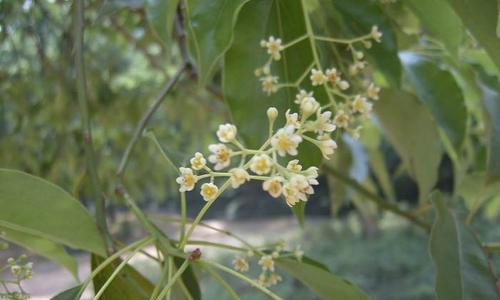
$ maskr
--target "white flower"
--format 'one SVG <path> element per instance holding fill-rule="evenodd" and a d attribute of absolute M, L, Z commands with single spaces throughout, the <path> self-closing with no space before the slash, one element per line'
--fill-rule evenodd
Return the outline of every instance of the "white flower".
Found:
<path fill-rule="evenodd" d="M 218 137 L 221 142 L 226 143 L 231 142 L 236 136 L 237 130 L 236 126 L 232 124 L 227 123 L 225 124 L 220 124 L 216 133 Z"/>
<path fill-rule="evenodd" d="M 379 43 L 381 42 L 382 32 L 379 31 L 378 26 L 372 26 L 370 34 L 372 39 Z"/>
<path fill-rule="evenodd" d="M 296 113 L 290 113 L 290 109 L 288 109 L 285 114 L 286 120 L 286 125 L 288 126 L 290 125 L 294 127 L 294 128 L 298 128 L 300 127 L 300 123 L 298 119 L 298 114 Z"/>
<path fill-rule="evenodd" d="M 360 137 L 360 132 L 362 128 L 362 126 L 357 126 L 351 133 L 351 135 L 354 140 L 358 140 Z"/>
<path fill-rule="evenodd" d="M 302 170 L 302 166 L 299 164 L 299 160 L 296 159 L 294 160 L 289 161 L 286 168 L 291 171 L 294 172 L 298 173 L 299 172 Z"/>
<path fill-rule="evenodd" d="M 332 84 L 336 84 L 340 79 L 340 73 L 335 69 L 337 68 L 331 68 L 326 70 L 326 74 L 327 80 L 331 82 Z"/>
<path fill-rule="evenodd" d="M 358 112 L 364 115 L 368 114 L 372 109 L 372 105 L 370 102 L 369 103 L 365 97 L 358 95 L 356 95 L 351 105 L 354 112 Z"/>
<path fill-rule="evenodd" d="M 249 265 L 246 259 L 243 258 L 239 256 L 237 256 L 232 260 L 233 267 L 236 271 L 243 272 L 247 272 L 249 269 Z"/>
<path fill-rule="evenodd" d="M 302 137 L 296 134 L 295 133 L 295 128 L 289 125 L 283 128 L 279 129 L 276 133 L 271 139 L 271 144 L 277 151 L 280 156 L 285 156 L 287 153 L 291 155 L 297 155 L 298 153 L 297 149 L 298 145 L 302 142 Z"/>
<path fill-rule="evenodd" d="M 335 125 L 341 128 L 347 128 L 349 124 L 349 116 L 344 110 L 340 109 L 341 110 L 338 110 L 334 118 L 334 121 Z"/>
<path fill-rule="evenodd" d="M 330 157 L 328 157 L 334 153 L 338 146 L 337 146 L 336 142 L 327 135 L 323 135 L 318 137 L 318 141 L 317 144 L 321 151 L 324 158 L 326 159 L 330 159 Z"/>
<path fill-rule="evenodd" d="M 299 104 L 301 104 L 303 100 L 307 98 L 307 97 L 311 97 L 313 96 L 313 92 L 308 92 L 304 90 L 300 90 L 299 92 L 300 93 L 296 95 L 296 100 L 295 98 L 294 103 Z"/>
<path fill-rule="evenodd" d="M 211 183 L 204 183 L 201 187 L 201 194 L 203 197 L 205 201 L 209 201 L 213 200 L 217 197 L 218 191 L 219 191 L 217 186 L 215 184 Z"/>
<path fill-rule="evenodd" d="M 262 270 L 265 271 L 267 271 L 268 270 L 273 272 L 274 270 L 274 261 L 271 255 L 265 255 L 261 257 L 258 263 L 258 264 L 262 266 Z"/>
<path fill-rule="evenodd" d="M 299 196 L 300 200 L 307 201 L 306 194 L 313 194 L 314 190 L 309 182 L 309 179 L 305 176 L 300 174 L 297 174 L 293 175 L 289 181 L 289 182 L 299 193 L 303 194 L 303 196 Z"/>
<path fill-rule="evenodd" d="M 332 112 L 330 111 L 326 111 L 322 113 L 321 114 L 321 110 L 318 110 L 317 114 L 317 118 L 315 122 L 313 127 L 315 132 L 317 132 L 321 134 L 324 132 L 332 132 L 336 130 L 336 126 L 332 123 Z"/>
<path fill-rule="evenodd" d="M 271 286 L 278 284 L 281 280 L 282 282 L 282 277 L 278 274 L 277 273 L 272 273 L 268 278 L 267 283 L 270 287 Z"/>
<path fill-rule="evenodd" d="M 359 71 L 356 65 L 357 64 L 353 64 L 349 66 L 349 73 L 352 77 L 353 76 L 357 75 Z"/>
<path fill-rule="evenodd" d="M 208 158 L 208 159 L 211 163 L 215 164 L 214 169 L 216 170 L 220 170 L 227 167 L 230 163 L 231 155 L 232 150 L 227 147 L 226 145 L 222 144 L 213 144 L 208 146 L 208 150 L 213 153 Z"/>
<path fill-rule="evenodd" d="M 261 77 L 260 80 L 262 83 L 262 90 L 268 95 L 269 95 L 277 91 L 278 89 L 278 85 L 277 87 L 278 82 L 278 78 L 277 76 L 267 75 L 268 76 Z"/>
<path fill-rule="evenodd" d="M 364 58 L 364 53 L 361 51 L 356 51 L 355 54 L 356 59 L 361 60 Z"/>
<path fill-rule="evenodd" d="M 270 56 L 272 56 L 274 60 L 280 60 L 281 56 L 280 51 L 284 50 L 284 48 L 282 45 L 282 40 L 279 38 L 276 39 L 272 36 L 270 36 L 268 40 L 269 41 L 262 40 L 260 44 L 262 48 L 267 48 L 267 53 L 272 55 Z"/>
<path fill-rule="evenodd" d="M 320 104 L 316 101 L 314 97 L 310 96 L 308 96 L 303 99 L 300 105 L 300 108 L 304 119 L 305 119 L 310 115 L 313 113 L 314 113 L 320 108 Z"/>
<path fill-rule="evenodd" d="M 200 170 L 206 166 L 206 160 L 201 152 L 196 152 L 193 158 L 190 159 L 190 161 L 192 169 L 196 170 Z"/>
<path fill-rule="evenodd" d="M 313 167 L 309 167 L 305 172 L 305 175 L 310 185 L 319 185 L 317 178 L 319 176 L 317 167 L 311 166 Z"/>
<path fill-rule="evenodd" d="M 231 184 L 233 188 L 237 188 L 241 185 L 250 180 L 250 176 L 246 170 L 242 168 L 234 168 L 229 171 Z"/>
<path fill-rule="evenodd" d="M 342 90 L 347 90 L 350 86 L 349 82 L 345 81 L 347 80 L 342 80 L 336 85 Z"/>
<path fill-rule="evenodd" d="M 368 97 L 374 100 L 378 100 L 379 98 L 379 96 L 380 88 L 374 85 L 374 83 L 370 83 L 370 84 L 367 89 L 367 91 L 366 93 Z"/>
<path fill-rule="evenodd" d="M 252 157 L 250 164 L 250 169 L 255 173 L 259 175 L 264 175 L 270 172 L 272 167 L 273 163 L 271 159 L 268 155 L 264 154 L 259 154 Z"/>
<path fill-rule="evenodd" d="M 193 174 L 193 170 L 190 168 L 181 167 L 179 168 L 180 172 L 180 176 L 176 178 L 176 182 L 180 185 L 180 187 L 179 191 L 182 192 L 189 191 L 193 190 L 195 185 L 198 180 L 197 176 Z"/>
<path fill-rule="evenodd" d="M 326 75 L 320 70 L 314 69 L 312 69 L 311 72 L 310 80 L 312 81 L 312 85 L 315 86 L 324 84 L 328 79 Z"/>
<path fill-rule="evenodd" d="M 268 179 L 263 182 L 263 190 L 267 191 L 272 197 L 277 198 L 281 195 L 282 189 L 282 182 L 284 181 L 283 177 L 279 176 L 275 176 Z"/>
<path fill-rule="evenodd" d="M 267 115 L 269 120 L 272 122 L 277 118 L 278 114 L 278 110 L 274 107 L 269 107 L 267 111 Z"/>

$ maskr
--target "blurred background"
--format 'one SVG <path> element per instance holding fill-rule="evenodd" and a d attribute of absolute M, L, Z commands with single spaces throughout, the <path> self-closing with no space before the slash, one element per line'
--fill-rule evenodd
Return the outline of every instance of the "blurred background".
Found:
<path fill-rule="evenodd" d="M 80 199 L 92 211 L 86 172 L 75 81 L 72 1 L 52 0 L 0 0 L 0 167 L 21 170 L 52 181 Z M 322 261 L 335 273 L 361 286 L 375 299 L 433 299 L 432 263 L 428 255 L 426 234 L 397 216 L 377 209 L 374 204 L 336 179 L 322 174 L 319 187 L 306 206 L 306 221 L 303 229 L 298 225 L 291 211 L 282 201 L 274 199 L 262 192 L 259 183 L 249 183 L 236 191 L 230 190 L 221 197 L 207 215 L 207 223 L 222 228 L 228 228 L 255 243 L 263 244 L 284 238 L 292 248 L 300 244 L 305 253 Z M 135 220 L 114 197 L 115 173 L 120 159 L 138 121 L 182 59 L 176 46 L 163 44 L 153 29 L 143 0 L 105 0 L 101 1 L 86 1 L 85 55 L 88 87 L 99 173 L 108 202 L 109 222 L 112 232 L 123 241 L 132 241 L 143 234 Z M 216 73 L 213 86 L 202 89 L 193 78 L 184 77 L 162 105 L 149 124 L 148 131 L 154 133 L 160 144 L 178 166 L 185 165 L 193 152 L 205 150 L 214 141 L 217 125 L 231 120 L 217 84 L 220 79 Z M 401 165 L 401 159 L 374 123 L 368 123 L 359 142 L 344 136 L 334 164 L 365 187 L 408 209 L 429 209 L 418 207 L 418 187 Z M 159 226 L 166 231 L 175 232 L 176 228 L 162 223 L 162 216 L 174 216 L 179 210 L 176 174 L 164 161 L 152 139 L 142 138 L 134 149 L 125 179 L 128 188 L 146 211 L 154 215 Z M 36 299 L 47 299 L 60 290 L 73 284 L 70 274 L 44 259 L 27 253 L 34 264 L 35 277 L 26 283 L 25 289 Z M 500 232 L 492 226 L 498 219 L 500 199 L 487 203 L 476 225 L 483 233 L 484 240 L 500 239 Z M 446 154 L 440 162 L 438 188 L 450 192 L 454 185 L 453 164 Z M 287 299 L 310 299 L 306 290 L 296 281 L 287 279 L 275 289 Z M 145 258 L 134 260 L 135 266 L 153 280 L 159 273 Z M 204 203 L 197 193 L 188 193 L 188 216 L 193 217 Z M 208 281 L 202 281 L 206 299 L 221 299 L 222 290 Z M 243 299 L 263 299 L 247 286 L 233 282 Z M 207 250 L 206 254 L 229 264 L 233 256 L 228 252 Z M 0 252 L 1 261 L 27 251 L 12 245 L 9 249 Z M 74 251 L 79 258 L 82 274 L 88 273 L 87 258 Z M 225 241 L 226 237 L 210 233 L 210 239 Z M 207 238 L 209 233 L 199 229 L 197 237 Z M 477 160 L 484 160 L 485 152 L 478 151 Z M 432 222 L 432 214 L 423 217 Z"/>

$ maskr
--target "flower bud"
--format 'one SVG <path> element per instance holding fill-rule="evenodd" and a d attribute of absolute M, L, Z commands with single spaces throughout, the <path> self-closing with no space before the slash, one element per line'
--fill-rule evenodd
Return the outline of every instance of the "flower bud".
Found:
<path fill-rule="evenodd" d="M 267 113 L 268 119 L 272 122 L 277 119 L 278 114 L 278 110 L 274 107 L 270 107 L 269 109 L 268 107 Z"/>

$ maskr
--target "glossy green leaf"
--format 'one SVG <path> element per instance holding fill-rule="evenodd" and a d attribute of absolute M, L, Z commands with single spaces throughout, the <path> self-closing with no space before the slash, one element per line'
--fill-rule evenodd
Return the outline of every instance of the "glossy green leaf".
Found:
<path fill-rule="evenodd" d="M 93 220 L 84 207 L 73 197 L 56 185 L 37 177 L 18 171 L 6 169 L 0 169 L 0 222 L 0 226 L 50 240 L 57 243 L 99 254 L 106 254 L 104 242 Z"/>
<path fill-rule="evenodd" d="M 431 197 L 436 210 L 436 219 L 431 232 L 429 247 L 436 271 L 436 283 L 435 288 L 437 300 L 466 300 L 489 299 L 498 299 L 498 295 L 496 291 L 495 280 L 488 267 L 488 261 L 479 241 L 470 228 L 458 221 L 452 212 L 448 209 L 442 195 L 438 192 L 434 192 Z"/>
<path fill-rule="evenodd" d="M 308 287 L 318 296 L 322 299 L 329 300 L 354 300 L 369 299 L 368 295 L 359 288 L 350 282 L 331 273 L 326 269 L 321 267 L 313 261 L 304 259 L 301 263 L 293 259 L 280 259 L 275 263 L 282 269 L 289 273 Z"/>
<path fill-rule="evenodd" d="M 158 37 L 165 45 L 169 46 L 173 32 L 177 8 L 180 0 L 147 0 L 146 11 L 149 23 Z"/>
<path fill-rule="evenodd" d="M 468 0 L 448 0 L 448 2 L 455 11 L 457 15 L 461 18 L 463 23 L 486 51 L 499 69 L 500 67 L 500 52 L 497 50 L 500 49 L 500 38 L 497 37 L 496 31 L 498 20 L 498 5 L 497 1 L 491 0 L 476 0 L 472 1 Z"/>
<path fill-rule="evenodd" d="M 385 15 L 383 10 L 376 1 L 356 0 L 334 0 L 333 3 L 342 16 L 344 27 L 349 31 L 356 35 L 363 35 L 369 33 L 373 25 L 377 25 L 383 34 L 381 43 L 374 43 L 371 49 L 367 52 L 367 56 L 386 77 L 393 86 L 399 86 L 401 78 L 401 64 L 399 60 L 396 37 L 390 21 Z"/>
<path fill-rule="evenodd" d="M 78 296 L 81 288 L 83 286 L 79 285 L 72 288 L 66 290 L 51 298 L 51 300 L 78 300 Z"/>
<path fill-rule="evenodd" d="M 436 61 L 431 60 L 421 55 L 409 52 L 405 52 L 400 55 L 406 74 L 420 100 L 424 102 L 457 151 L 458 152 L 463 144 L 466 133 L 467 117 L 468 119 L 464 98 L 461 90 L 452 74 L 450 72 L 439 67 Z"/>
<path fill-rule="evenodd" d="M 421 200 L 425 199 L 434 186 L 437 181 L 438 171 L 442 153 L 437 125 L 426 107 L 414 95 L 407 92 L 395 90 L 382 90 L 380 99 L 374 107 L 377 116 L 386 134 L 388 139 L 392 144 L 409 170 L 410 174 L 417 183 Z"/>
<path fill-rule="evenodd" d="M 424 27 L 429 33 L 432 36 L 443 42 L 450 52 L 456 54 L 459 47 L 463 41 L 465 31 L 463 27 L 461 19 L 456 15 L 454 11 L 446 1 L 424 0 L 409 0 L 405 2 L 420 20 Z"/>
<path fill-rule="evenodd" d="M 182 281 L 186 287 L 190 294 L 193 300 L 198 300 L 202 299 L 200 287 L 198 281 L 191 265 L 189 265 L 186 269 L 181 276 Z M 174 258 L 174 263 L 177 268 L 178 268 L 183 264 L 185 260 L 181 258 L 177 257 Z"/>
<path fill-rule="evenodd" d="M 127 264 L 114 279 L 106 289 L 102 296 L 102 299 L 111 300 L 138 300 L 149 299 L 149 297 L 152 293 L 154 289 L 154 285 L 147 279 L 131 266 Z M 116 267 L 122 262 L 118 259 L 107 266 L 95 276 L 93 281 L 94 285 L 94 289 L 97 293 L 111 275 Z M 103 258 L 92 254 L 91 261 L 92 271 L 103 262 Z"/>
<path fill-rule="evenodd" d="M 46 257 L 57 263 L 68 270 L 76 278 L 78 278 L 78 266 L 75 258 L 67 253 L 63 247 L 49 240 L 42 238 L 41 237 L 20 231 L 13 230 L 5 227 L 0 226 L 0 230 L 3 234 L 1 238 L 26 248 L 38 254 Z"/>
<path fill-rule="evenodd" d="M 500 180 L 500 83 L 497 77 L 490 76 L 483 72 L 480 72 L 480 86 L 483 93 L 484 116 L 486 121 L 487 129 L 487 144 L 488 148 L 487 163 L 487 181 L 492 182 Z"/>
<path fill-rule="evenodd" d="M 214 0 L 210 1 L 200 0 L 191 0 L 186 2 L 188 15 L 189 29 L 189 37 L 194 47 L 191 51 L 196 59 L 198 72 L 201 84 L 206 84 L 215 66 L 220 58 L 229 47 L 233 36 L 233 28 L 237 18 L 240 8 L 249 0 Z"/>

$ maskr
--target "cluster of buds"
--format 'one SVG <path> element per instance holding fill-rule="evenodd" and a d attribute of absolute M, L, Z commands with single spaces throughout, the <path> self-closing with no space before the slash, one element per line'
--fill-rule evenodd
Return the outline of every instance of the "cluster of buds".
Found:
<path fill-rule="evenodd" d="M 286 124 L 274 132 L 273 127 L 279 112 L 273 106 L 266 111 L 270 124 L 270 135 L 259 149 L 246 149 L 237 138 L 237 127 L 232 124 L 221 124 L 217 131 L 217 136 L 220 143 L 209 145 L 208 149 L 210 153 L 207 158 L 201 153 L 196 153 L 190 160 L 191 167 L 180 167 L 180 175 L 177 179 L 181 192 L 192 191 L 200 180 L 204 179 L 208 182 L 201 184 L 201 195 L 205 201 L 214 201 L 223 190 L 215 182 L 216 178 L 227 178 L 224 188 L 229 184 L 234 188 L 238 188 L 247 181 L 252 180 L 262 181 L 262 188 L 275 198 L 283 196 L 290 207 L 301 201 L 307 201 L 309 195 L 314 193 L 313 186 L 318 185 L 318 168 L 313 166 L 303 170 L 299 160 L 295 159 L 289 160 L 286 165 L 281 165 L 279 157 L 294 156 L 298 155 L 298 147 L 304 141 L 316 145 L 326 159 L 328 160 L 338 146 L 330 135 L 336 129 L 330 111 L 322 111 L 319 104 L 310 92 L 302 91 L 297 95 L 296 101 L 300 102 L 300 112 L 292 113 L 289 109 L 286 113 Z"/>
<path fill-rule="evenodd" d="M 0 293 L 0 299 L 17 300 L 22 300 L 29 299 L 30 295 L 23 290 L 21 286 L 21 282 L 25 280 L 31 279 L 33 275 L 33 263 L 27 261 L 26 255 L 21 255 L 18 259 L 10 258 L 7 261 L 6 265 L 3 267 L 0 266 L 0 270 L 9 269 L 13 280 L 11 279 L 5 282 L 0 279 L 0 282 L 5 289 L 5 291 Z M 15 285 L 19 290 L 17 291 L 7 290 L 6 284 Z"/>
<path fill-rule="evenodd" d="M 359 45 L 365 48 L 370 48 L 373 42 L 381 43 L 382 34 L 377 26 L 373 26 L 370 32 L 365 35 L 349 40 L 319 37 L 311 37 L 324 41 L 346 44 L 352 58 L 346 72 L 349 77 L 344 79 L 339 69 L 333 67 L 322 69 L 318 62 L 313 63 L 308 69 L 304 70 L 304 74 L 310 73 L 309 79 L 312 86 L 317 87 L 323 86 L 328 94 L 330 103 L 322 108 L 332 107 L 335 114 L 333 120 L 336 126 L 349 133 L 355 138 L 359 138 L 360 124 L 372 110 L 373 105 L 372 101 L 378 100 L 380 88 L 373 83 L 368 81 L 363 73 L 367 65 L 364 52 L 360 49 Z M 262 67 L 257 68 L 255 72 L 262 84 L 262 90 L 269 95 L 284 87 L 296 87 L 300 92 L 300 97 L 295 102 L 300 105 L 301 110 L 308 107 L 312 112 L 320 104 L 311 101 L 312 93 L 299 89 L 305 76 L 303 76 L 295 83 L 286 82 L 280 84 L 278 76 L 272 74 L 272 63 L 281 59 L 281 51 L 295 42 L 290 42 L 287 46 L 283 46 L 281 39 L 272 36 L 265 40 L 261 40 L 261 46 L 267 49 L 269 57 Z"/>
<path fill-rule="evenodd" d="M 275 260 L 282 258 L 288 258 L 293 257 L 299 261 L 302 261 L 303 252 L 298 245 L 294 252 L 283 252 L 284 246 L 284 242 L 279 242 L 270 254 L 259 252 L 260 257 L 257 264 L 260 266 L 261 272 L 257 279 L 257 282 L 264 287 L 270 287 L 279 283 L 283 279 L 276 271 Z M 255 254 L 253 251 L 249 251 L 245 257 L 237 256 L 234 258 L 232 263 L 235 270 L 243 273 L 248 272 L 250 268 L 249 261 Z"/>

